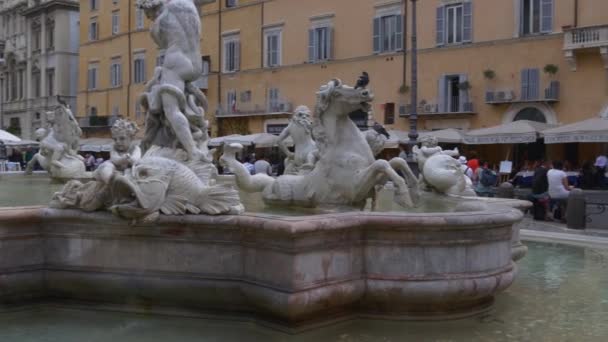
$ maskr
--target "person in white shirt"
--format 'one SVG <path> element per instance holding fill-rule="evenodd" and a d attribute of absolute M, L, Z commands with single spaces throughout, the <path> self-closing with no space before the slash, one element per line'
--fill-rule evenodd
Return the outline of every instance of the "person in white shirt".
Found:
<path fill-rule="evenodd" d="M 255 162 L 254 164 L 255 174 L 263 174 L 272 175 L 272 168 L 270 164 L 266 159 L 267 158 L 263 157 Z"/>
<path fill-rule="evenodd" d="M 563 170 L 563 165 L 561 161 L 554 161 L 552 169 L 548 171 L 547 175 L 548 181 L 548 192 L 551 199 L 567 199 L 569 195 L 571 188 L 568 183 L 567 174 Z"/>
<path fill-rule="evenodd" d="M 467 158 L 464 156 L 460 156 L 459 159 L 458 159 L 461 165 L 461 168 L 464 174 L 471 179 L 472 179 L 473 175 L 473 171 L 467 164 Z"/>

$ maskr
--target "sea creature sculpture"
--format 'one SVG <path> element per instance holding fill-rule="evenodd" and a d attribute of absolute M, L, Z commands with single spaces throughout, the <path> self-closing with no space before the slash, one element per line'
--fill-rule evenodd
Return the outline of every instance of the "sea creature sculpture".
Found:
<path fill-rule="evenodd" d="M 221 162 L 229 167 L 235 173 L 237 185 L 246 192 L 262 192 L 264 201 L 286 205 L 317 206 L 321 204 L 346 205 L 363 207 L 367 199 L 373 196 L 375 186 L 391 180 L 395 185 L 395 201 L 404 206 L 414 206 L 418 198 L 417 180 L 403 159 L 395 158 L 389 162 L 385 160 L 376 160 L 366 140 L 348 114 L 358 110 L 369 111 L 373 95 L 366 89 L 357 89 L 342 84 L 340 80 L 334 79 L 320 89 L 317 95 L 313 131 L 318 149 L 319 159 L 311 173 L 303 175 L 286 175 L 275 178 L 264 175 L 251 176 L 247 170 L 236 158 L 236 153 L 243 147 L 239 144 L 231 144 L 224 147 L 224 155 L 220 158 Z M 405 176 L 405 180 L 394 170 L 399 169 Z"/>
<path fill-rule="evenodd" d="M 294 174 L 310 172 L 314 167 L 317 156 L 317 148 L 312 136 L 312 115 L 310 109 L 305 106 L 298 106 L 294 112 L 289 124 L 281 133 L 278 140 L 278 145 L 281 150 L 287 157 L 285 161 L 285 170 L 284 174 Z M 294 152 L 290 151 L 283 141 L 289 137 L 291 137 L 294 143 Z"/>

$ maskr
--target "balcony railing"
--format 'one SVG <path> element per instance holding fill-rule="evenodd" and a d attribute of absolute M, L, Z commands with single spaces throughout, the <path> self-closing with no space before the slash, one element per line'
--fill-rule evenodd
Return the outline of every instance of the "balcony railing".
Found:
<path fill-rule="evenodd" d="M 560 91 L 560 81 L 550 81 L 548 85 L 544 90 L 544 92 L 535 97 L 527 96 L 526 97 L 516 94 L 514 90 L 510 89 L 496 90 L 486 90 L 485 97 L 485 103 L 490 104 L 503 104 L 529 102 L 544 102 L 553 103 L 559 101 Z"/>
<path fill-rule="evenodd" d="M 287 102 L 283 101 L 283 102 L 272 103 L 267 105 L 252 104 L 246 103 L 242 104 L 238 104 L 233 108 L 225 108 L 223 107 L 218 110 L 216 114 L 219 117 L 253 116 L 262 115 L 274 115 L 279 114 L 290 113 L 293 109 L 293 105 L 291 102 Z"/>
<path fill-rule="evenodd" d="M 608 25 L 603 25 L 599 26 L 595 26 L 567 29 L 564 32 L 564 36 L 565 40 L 564 45 L 564 50 L 569 50 L 607 46 L 608 46 Z"/>
<path fill-rule="evenodd" d="M 445 111 L 440 109 L 437 104 L 432 104 L 426 103 L 418 105 L 417 114 L 420 116 L 424 116 L 428 118 L 433 116 L 442 117 L 452 115 L 468 115 L 475 114 L 474 108 L 474 104 L 471 102 L 466 102 L 462 103 L 462 107 L 460 107 L 460 98 L 456 97 L 453 97 L 447 107 Z M 399 106 L 399 117 L 408 117 L 412 110 L 411 104 L 409 104 Z"/>
<path fill-rule="evenodd" d="M 81 128 L 104 128 L 111 127 L 117 120 L 122 117 L 118 115 L 113 115 L 111 116 L 90 116 L 77 118 L 78 121 Z"/>

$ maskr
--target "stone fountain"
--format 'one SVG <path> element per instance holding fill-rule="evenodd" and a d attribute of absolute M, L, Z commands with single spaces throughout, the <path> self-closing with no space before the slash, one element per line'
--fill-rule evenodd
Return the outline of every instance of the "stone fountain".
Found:
<path fill-rule="evenodd" d="M 514 225 L 521 220 L 526 201 L 480 200 L 466 196 L 469 187 L 456 160 L 431 144 L 421 147 L 419 162 L 424 163 L 422 179 L 416 178 L 403 159 L 376 160 L 367 141 L 347 115 L 354 110 L 369 110 L 373 95 L 363 87 L 350 87 L 335 78 L 319 89 L 312 122 L 305 108 L 300 108 L 300 121 L 315 140 L 301 151 L 297 143 L 292 174 L 279 177 L 251 176 L 234 157 L 241 145 L 228 145 L 220 160 L 236 172 L 236 185 L 246 192 L 259 192 L 269 206 L 335 208 L 341 212 L 299 215 L 279 215 L 245 212 L 238 193 L 231 185 L 219 182 L 207 148 L 206 97 L 190 83 L 200 77 L 200 17 L 192 0 L 138 0 L 138 5 L 152 21 L 151 34 L 160 47 L 167 50 L 164 64 L 157 69 L 140 101 L 147 110 L 145 136 L 140 151 L 131 141 L 137 126 L 124 120 L 113 127 L 115 145 L 111 160 L 97 171 L 90 182 L 71 181 L 54 196 L 50 208 L 13 208 L 0 210 L 1 272 L 4 286 L 0 298 L 5 304 L 52 300 L 63 305 L 87 305 L 113 309 L 201 316 L 216 315 L 256 319 L 282 327 L 307 327 L 356 316 L 408 319 L 440 319 L 467 316 L 489 309 L 495 295 L 512 284 L 517 268 L 511 257 Z M 394 201 L 405 209 L 383 213 L 360 210 L 389 179 L 395 187 Z M 446 212 L 409 213 L 407 208 L 421 206 L 428 196 L 457 198 L 460 203 Z"/>

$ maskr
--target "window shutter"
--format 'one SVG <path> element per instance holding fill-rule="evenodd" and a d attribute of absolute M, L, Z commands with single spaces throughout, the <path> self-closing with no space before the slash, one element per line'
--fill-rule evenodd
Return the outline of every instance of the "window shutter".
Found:
<path fill-rule="evenodd" d="M 539 98 L 540 78 L 540 70 L 537 68 L 533 69 L 529 69 L 529 73 L 528 86 L 529 87 L 528 98 L 530 100 L 536 100 Z"/>
<path fill-rule="evenodd" d="M 327 36 L 325 42 L 326 45 L 327 59 L 331 59 L 330 60 L 334 58 L 334 52 L 333 48 L 334 42 L 334 31 L 333 27 L 329 26 L 331 27 L 327 27 L 326 32 Z"/>
<path fill-rule="evenodd" d="M 528 93 L 529 95 L 529 73 L 530 69 L 523 69 L 521 72 L 521 100 L 528 100 L 529 98 Z"/>
<path fill-rule="evenodd" d="M 514 2 L 514 10 L 515 24 L 514 37 L 519 37 L 523 35 L 523 6 L 522 1 L 524 0 L 513 0 Z"/>
<path fill-rule="evenodd" d="M 315 52 L 315 30 L 313 29 L 309 29 L 309 59 L 308 59 L 310 63 L 314 63 L 316 55 Z"/>
<path fill-rule="evenodd" d="M 553 30 L 552 26 L 553 20 L 553 0 L 541 0 L 541 32 L 546 33 L 551 33 Z"/>
<path fill-rule="evenodd" d="M 396 26 L 395 37 L 396 41 L 395 48 L 397 51 L 403 49 L 403 24 L 404 20 L 402 15 L 397 15 L 395 16 L 396 20 Z"/>
<path fill-rule="evenodd" d="M 380 24 L 381 18 L 374 18 L 373 23 L 373 52 L 376 53 L 381 53 Z"/>
<path fill-rule="evenodd" d="M 447 112 L 446 103 L 447 105 L 446 96 L 447 84 L 445 75 L 442 75 L 439 80 L 438 87 L 438 112 L 443 113 Z M 412 104 L 413 106 L 417 106 L 417 104 Z"/>
<path fill-rule="evenodd" d="M 240 69 L 240 41 L 236 41 L 235 43 L 234 41 L 234 61 L 235 71 L 241 70 Z"/>
<path fill-rule="evenodd" d="M 223 65 L 224 72 L 225 72 L 229 71 L 230 65 L 230 51 L 231 43 L 229 42 L 224 42 L 224 67 Z"/>
<path fill-rule="evenodd" d="M 466 103 L 469 102 L 469 90 L 460 90 L 459 88 L 459 111 L 461 112 L 465 112 Z M 459 83 L 463 83 L 467 81 L 468 81 L 468 76 L 464 74 L 460 74 L 462 75 L 459 75 Z"/>
<path fill-rule="evenodd" d="M 464 3 L 463 4 L 463 42 L 472 42 L 472 2 L 466 2 Z"/>
<path fill-rule="evenodd" d="M 441 6 L 437 8 L 436 13 L 436 44 L 439 45 L 444 45 L 445 33 L 445 10 L 444 6 Z"/>

